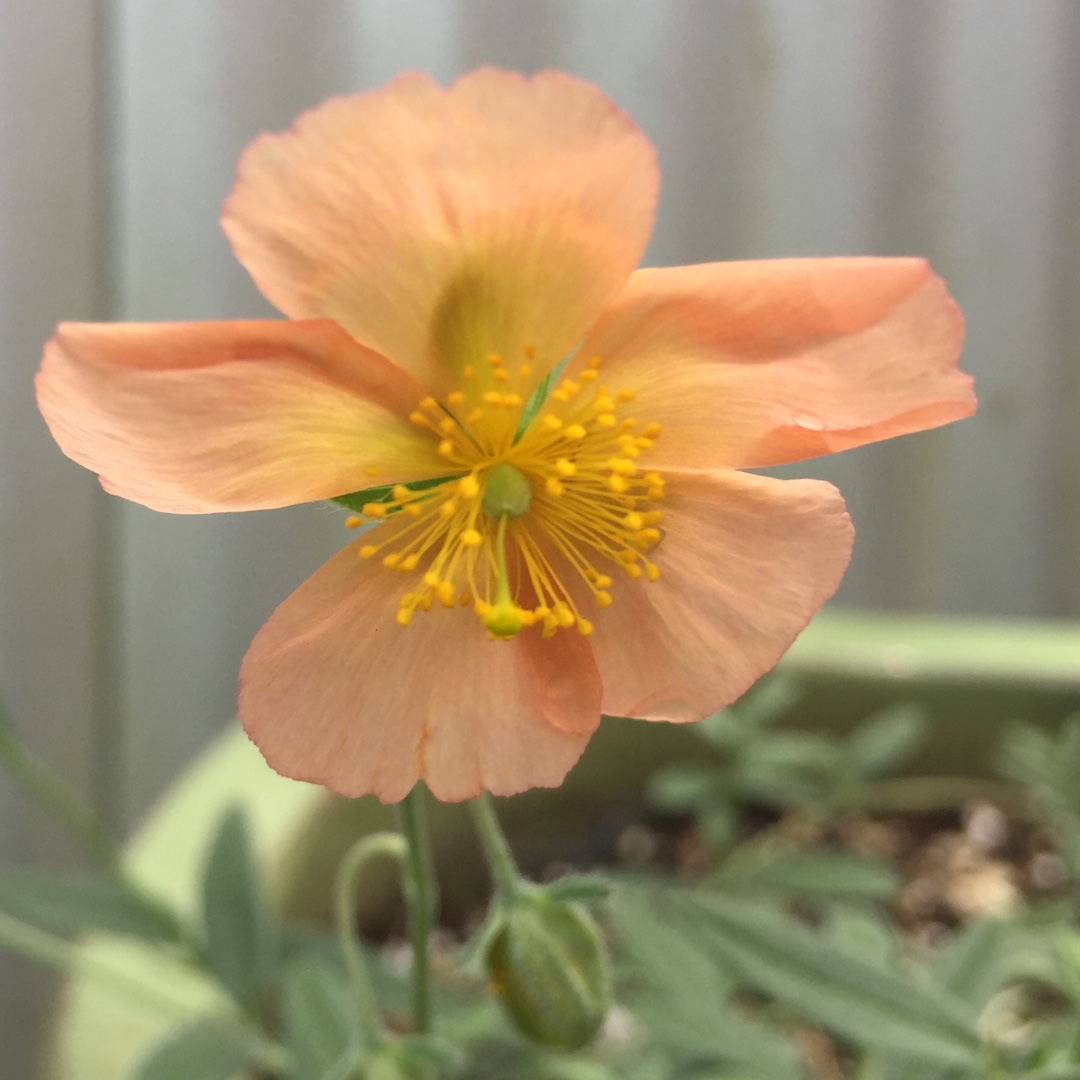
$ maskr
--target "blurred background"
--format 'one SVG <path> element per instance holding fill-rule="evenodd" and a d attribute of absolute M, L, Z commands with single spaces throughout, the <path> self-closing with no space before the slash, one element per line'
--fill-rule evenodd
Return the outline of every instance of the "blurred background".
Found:
<path fill-rule="evenodd" d="M 444 82 L 483 62 L 529 72 L 556 65 L 597 83 L 633 116 L 658 147 L 664 185 L 648 264 L 832 254 L 926 254 L 967 313 L 964 368 L 975 375 L 981 410 L 972 422 L 784 470 L 836 481 L 847 497 L 858 532 L 855 559 L 838 598 L 847 604 L 946 613 L 1055 617 L 1080 615 L 1080 7 L 1076 0 L 407 0 L 0 0 L 0 686 L 21 732 L 121 832 L 130 829 L 162 786 L 234 712 L 237 667 L 251 636 L 280 600 L 345 539 L 339 515 L 323 507 L 224 518 L 165 517 L 112 499 L 55 448 L 33 404 L 32 375 L 56 321 L 200 319 L 272 315 L 230 252 L 216 220 L 240 151 L 257 132 L 285 128 L 296 114 L 332 94 L 377 87 L 400 70 L 422 68 Z M 0 1077 L 23 1080 L 46 1022 L 45 974 L 0 951 Z M 56 829 L 0 774 L 0 866 L 62 864 L 72 853 Z"/>

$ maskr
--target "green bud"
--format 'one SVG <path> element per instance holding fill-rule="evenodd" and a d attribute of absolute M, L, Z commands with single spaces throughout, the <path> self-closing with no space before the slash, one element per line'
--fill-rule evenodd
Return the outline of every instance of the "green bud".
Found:
<path fill-rule="evenodd" d="M 609 1008 L 610 982 L 606 953 L 597 926 L 581 906 L 549 898 L 539 889 L 515 898 L 499 916 L 501 923 L 488 948 L 486 959 L 489 975 L 513 1023 L 525 1037 L 541 1045 L 564 1050 L 577 1050 L 586 1045 L 597 1033 Z"/>
<path fill-rule="evenodd" d="M 531 506 L 532 490 L 529 480 L 521 470 L 507 462 L 501 461 L 492 466 L 487 475 L 481 505 L 486 515 L 495 521 L 504 517 L 511 519 L 522 516 Z"/>

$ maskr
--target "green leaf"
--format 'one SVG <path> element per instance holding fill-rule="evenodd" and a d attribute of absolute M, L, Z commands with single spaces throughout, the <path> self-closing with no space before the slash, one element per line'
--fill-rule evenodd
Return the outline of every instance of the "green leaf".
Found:
<path fill-rule="evenodd" d="M 515 443 L 522 437 L 543 406 L 555 384 L 565 370 L 577 350 L 577 346 L 563 357 L 545 376 L 526 402 L 522 412 L 514 438 Z"/>
<path fill-rule="evenodd" d="M 875 778 L 893 771 L 907 762 L 918 748 L 926 734 L 926 716 L 924 711 L 915 704 L 901 703 L 882 710 L 863 722 L 849 737 L 847 751 L 856 772 L 862 778 Z"/>
<path fill-rule="evenodd" d="M 388 504 L 388 514 L 397 512 L 398 507 L 393 505 L 392 494 L 395 484 L 375 486 L 332 498 L 332 501 L 356 513 L 361 513 L 365 504 L 374 503 Z M 407 482 L 402 485 L 412 491 L 425 491 L 460 478 L 464 474 L 458 474 Z"/>
<path fill-rule="evenodd" d="M 698 931 L 698 939 L 745 985 L 766 994 L 861 1047 L 873 1047 L 944 1065 L 971 1065 L 980 1047 L 973 1008 L 943 989 L 917 981 L 888 966 L 871 963 L 834 948 L 819 935 L 761 905 L 724 898 L 680 897 L 672 912 L 688 920 Z"/>
<path fill-rule="evenodd" d="M 203 913 L 208 962 L 214 974 L 242 1007 L 255 1012 L 276 972 L 278 960 L 278 940 L 264 907 L 255 868 L 246 820 L 241 810 L 234 808 L 223 818 L 212 847 L 203 882 Z"/>
<path fill-rule="evenodd" d="M 150 1054 L 137 1068 L 131 1080 L 237 1080 L 244 1071 L 260 1059 L 260 1046 L 256 1037 L 245 1029 L 204 1021 L 185 1028 L 171 1035 L 153 1049 Z"/>
<path fill-rule="evenodd" d="M 545 894 L 551 899 L 566 902 L 586 902 L 606 899 L 611 894 L 612 886 L 610 882 L 596 874 L 569 874 L 542 887 Z"/>
<path fill-rule="evenodd" d="M 685 921 L 674 921 L 652 890 L 625 884 L 613 893 L 611 907 L 622 948 L 638 965 L 643 988 L 631 1005 L 657 1045 L 662 1046 L 675 1062 L 722 1062 L 744 1066 L 759 1080 L 796 1080 L 804 1075 L 796 1046 L 783 1033 L 740 1015 L 731 1003 L 734 985 L 729 977 L 702 948 L 693 927 Z"/>
<path fill-rule="evenodd" d="M 714 794 L 718 786 L 718 768 L 709 765 L 685 763 L 665 767 L 652 774 L 648 779 L 645 789 L 645 798 L 648 803 L 659 810 L 671 813 L 687 813 L 699 807 Z"/>
<path fill-rule="evenodd" d="M 347 1076 L 362 1047 L 361 1037 L 349 986 L 342 970 L 313 952 L 295 959 L 288 964 L 284 972 L 283 1007 L 286 1045 L 293 1057 L 291 1080 L 330 1080 Z"/>
<path fill-rule="evenodd" d="M 745 888 L 754 888 L 782 894 L 835 898 L 854 898 L 874 900 L 888 900 L 896 891 L 900 883 L 900 874 L 887 863 L 839 853 L 802 854 L 789 853 L 754 866 L 732 864 L 721 873 L 720 880 Z"/>
<path fill-rule="evenodd" d="M 79 934 L 95 931 L 127 935 L 150 941 L 178 943 L 182 935 L 177 919 L 165 905 L 128 884 L 113 878 L 69 874 L 49 875 L 20 871 L 0 877 L 0 909 L 31 924 L 59 934 Z"/>
<path fill-rule="evenodd" d="M 768 727 L 776 723 L 798 703 L 802 696 L 802 691 L 797 680 L 784 674 L 774 673 L 761 680 L 735 704 L 734 709 L 743 725 L 747 727 L 758 728 Z"/>
<path fill-rule="evenodd" d="M 954 936 L 935 958 L 931 973 L 937 983 L 980 1009 L 1011 975 L 1009 965 L 1010 928 L 1003 920 L 987 919 L 970 924 Z"/>

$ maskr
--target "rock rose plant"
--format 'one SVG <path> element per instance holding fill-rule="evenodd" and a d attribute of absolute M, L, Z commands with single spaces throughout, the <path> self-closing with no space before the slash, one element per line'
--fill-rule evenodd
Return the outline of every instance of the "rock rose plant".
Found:
<path fill-rule="evenodd" d="M 524 77 L 484 68 L 443 89 L 423 74 L 402 75 L 381 91 L 334 99 L 303 115 L 287 133 L 260 136 L 245 152 L 222 220 L 237 257 L 286 319 L 178 324 L 63 324 L 47 347 L 37 385 L 41 411 L 64 453 L 99 474 L 107 491 L 168 513 L 242 511 L 339 498 L 364 530 L 281 604 L 254 640 L 240 670 L 240 719 L 275 770 L 346 793 L 399 801 L 422 779 L 444 801 L 561 783 L 604 713 L 650 720 L 697 721 L 733 700 L 773 665 L 839 583 L 850 556 L 853 528 L 834 486 L 738 471 L 790 462 L 944 424 L 974 411 L 970 380 L 957 369 L 962 320 L 941 282 L 919 258 L 798 259 L 638 269 L 652 226 L 659 184 L 655 152 L 640 130 L 596 88 L 557 71 Z"/>

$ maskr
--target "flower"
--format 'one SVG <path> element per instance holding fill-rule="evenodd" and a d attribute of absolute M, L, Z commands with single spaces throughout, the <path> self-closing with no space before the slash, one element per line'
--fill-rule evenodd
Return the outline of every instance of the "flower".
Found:
<path fill-rule="evenodd" d="M 659 181 L 652 147 L 632 122 L 591 85 L 550 70 L 531 78 L 484 68 L 443 90 L 424 75 L 403 75 L 381 91 L 332 100 L 302 116 L 288 133 L 261 136 L 245 151 L 223 221 L 237 256 L 288 320 L 148 325 L 62 325 L 47 347 L 37 385 L 40 409 L 63 452 L 98 473 L 108 492 L 177 514 L 245 510 L 342 497 L 375 527 L 354 540 L 283 602 L 255 638 L 241 668 L 240 715 L 245 728 L 277 771 L 345 793 L 399 801 L 419 779 L 446 801 L 560 783 L 604 714 L 681 722 L 698 720 L 731 701 L 770 668 L 840 582 L 853 536 L 841 495 L 830 485 L 733 471 L 788 462 L 942 424 L 974 411 L 970 380 L 956 369 L 962 319 L 923 260 L 847 258 L 725 263 L 635 270 L 650 233 Z"/>

